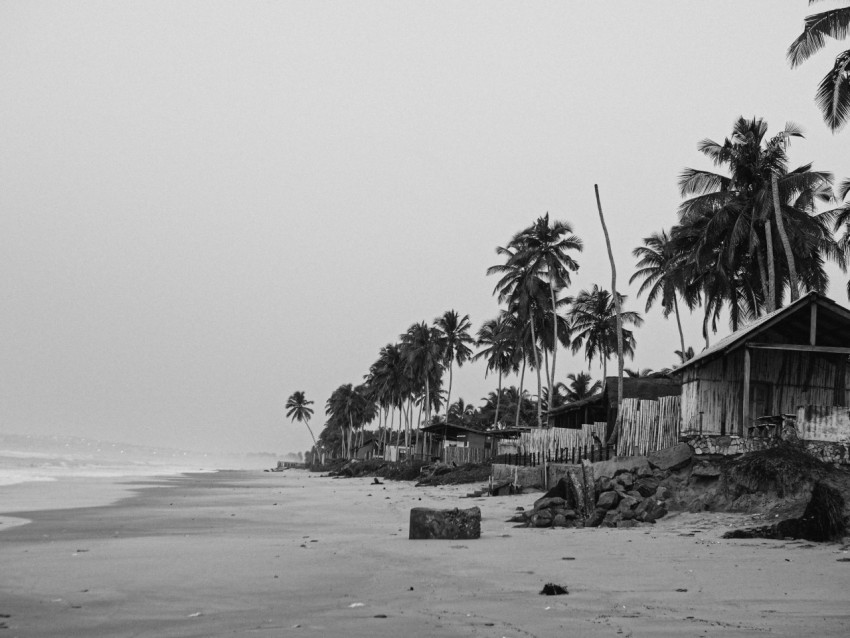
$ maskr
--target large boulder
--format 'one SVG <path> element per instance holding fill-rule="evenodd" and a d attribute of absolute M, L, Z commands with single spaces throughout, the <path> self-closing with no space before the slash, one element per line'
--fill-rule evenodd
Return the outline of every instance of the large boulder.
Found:
<path fill-rule="evenodd" d="M 652 496 L 656 493 L 660 483 L 658 479 L 653 476 L 643 478 L 639 478 L 636 482 L 635 489 L 642 497 L 647 497 Z"/>
<path fill-rule="evenodd" d="M 596 508 L 603 510 L 609 510 L 616 507 L 621 497 L 614 491 L 607 491 L 600 494 L 596 504 Z"/>
<path fill-rule="evenodd" d="M 685 442 L 680 444 L 651 453 L 648 457 L 649 463 L 655 468 L 666 471 L 679 469 L 689 464 L 694 454 L 693 448 Z"/>
<path fill-rule="evenodd" d="M 410 514 L 410 524 L 409 539 L 440 539 L 444 540 L 475 539 L 480 539 L 481 510 L 477 507 L 466 509 L 441 510 L 426 508 L 412 508 Z"/>

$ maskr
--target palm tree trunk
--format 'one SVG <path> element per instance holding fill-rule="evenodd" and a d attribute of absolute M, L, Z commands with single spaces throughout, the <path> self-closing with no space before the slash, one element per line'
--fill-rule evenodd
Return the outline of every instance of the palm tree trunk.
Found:
<path fill-rule="evenodd" d="M 315 454 L 311 456 L 311 463 L 312 465 L 312 460 L 314 456 L 318 455 L 318 446 L 317 441 L 314 435 L 312 430 L 309 425 L 309 419 L 304 421 L 306 427 L 307 427 L 313 441 L 314 445 Z"/>
<path fill-rule="evenodd" d="M 446 405 L 445 414 L 444 437 L 443 441 L 445 447 L 445 441 L 447 437 L 447 429 L 448 425 L 449 409 L 451 405 L 450 401 L 452 384 L 453 376 L 453 362 L 454 361 L 450 360 L 449 375 L 449 382 Z"/>
<path fill-rule="evenodd" d="M 537 343 L 533 316 L 530 325 L 531 329 L 532 345 L 535 361 L 535 365 L 537 380 L 538 397 L 537 406 L 537 422 L 538 428 L 542 428 L 542 388 L 540 366 L 539 355 L 537 347 Z"/>
<path fill-rule="evenodd" d="M 774 209 L 778 232 L 781 240 L 788 263 L 790 294 L 792 303 L 799 298 L 799 294 L 797 274 L 795 260 L 785 228 L 780 203 L 778 183 L 777 175 L 773 175 L 772 180 L 772 193 Z"/>
<path fill-rule="evenodd" d="M 497 402 L 495 412 L 493 427 L 496 428 L 498 423 L 498 418 L 500 406 L 502 386 L 502 372 L 499 368 L 498 379 L 498 387 Z"/>
<path fill-rule="evenodd" d="M 550 291 L 552 304 L 553 318 L 553 349 L 551 369 L 551 374 L 549 377 L 549 406 L 551 410 L 553 399 L 553 388 L 555 379 L 558 344 L 558 322 L 556 300 L 554 286 L 550 285 Z"/>
<path fill-rule="evenodd" d="M 522 400 L 524 381 L 524 377 L 526 365 L 526 361 L 523 355 L 523 360 L 521 373 L 518 402 L 517 405 L 516 414 L 515 427 L 519 428 L 520 412 L 522 404 Z"/>
<path fill-rule="evenodd" d="M 622 321 L 620 303 L 616 288 L 616 268 L 614 260 L 609 236 L 603 215 L 599 193 L 598 185 L 594 185 L 599 214 L 606 242 L 612 274 L 612 295 L 614 300 L 616 316 L 617 341 L 618 357 L 618 415 L 621 409 L 623 397 L 623 370 L 624 366 L 623 349 Z"/>
<path fill-rule="evenodd" d="M 764 221 L 764 228 L 766 239 L 766 253 L 768 276 L 768 291 L 769 301 L 767 311 L 771 312 L 775 310 L 777 306 L 776 283 L 776 275 L 774 259 L 772 233 L 772 227 L 769 218 Z"/>
<path fill-rule="evenodd" d="M 683 332 L 681 323 L 679 310 L 677 298 L 675 292 L 673 296 L 674 300 L 674 307 L 680 339 L 681 347 L 681 351 L 684 357 L 685 350 L 685 346 Z"/>

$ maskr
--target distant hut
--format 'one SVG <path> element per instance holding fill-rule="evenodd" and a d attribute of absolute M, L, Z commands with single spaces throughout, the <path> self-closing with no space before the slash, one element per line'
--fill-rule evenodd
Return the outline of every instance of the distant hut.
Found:
<path fill-rule="evenodd" d="M 681 402 L 682 434 L 692 434 L 749 436 L 749 429 L 759 417 L 793 414 L 802 406 L 847 406 L 850 400 L 848 396 L 847 363 L 850 352 L 850 311 L 818 292 L 810 292 L 789 305 L 765 316 L 725 338 L 676 369 L 674 373 L 682 381 Z"/>
<path fill-rule="evenodd" d="M 612 376 L 607 378 L 602 390 L 593 396 L 557 407 L 549 412 L 549 424 L 557 428 L 581 429 L 583 424 L 589 424 L 603 422 L 607 423 L 606 438 L 611 438 L 618 415 L 618 389 L 617 377 Z M 660 375 L 647 377 L 623 377 L 623 399 L 656 400 L 662 397 L 677 396 L 681 393 L 681 384 L 679 380 Z"/>
<path fill-rule="evenodd" d="M 354 459 L 365 460 L 370 459 L 380 455 L 381 448 L 378 440 L 371 435 L 367 435 L 361 445 L 360 445 L 354 450 L 353 455 Z"/>
<path fill-rule="evenodd" d="M 439 423 L 424 427 L 423 431 L 430 433 L 438 446 L 437 453 L 445 462 L 468 463 L 478 463 L 489 459 L 495 452 L 494 436 L 491 432 L 479 430 L 460 425 Z"/>

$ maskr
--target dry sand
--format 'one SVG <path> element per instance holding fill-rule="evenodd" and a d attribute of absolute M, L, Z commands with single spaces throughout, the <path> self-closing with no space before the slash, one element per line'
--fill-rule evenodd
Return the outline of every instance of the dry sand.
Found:
<path fill-rule="evenodd" d="M 77 486 L 77 492 L 100 489 L 99 498 L 115 497 L 121 489 L 126 497 L 111 505 L 14 513 L 5 497 L 0 503 L 2 511 L 32 522 L 0 531 L 0 615 L 0 636 L 198 636 L 497 636 L 850 636 L 850 562 L 838 560 L 850 555 L 838 545 L 815 545 L 807 542 L 719 539 L 723 531 L 750 518 L 730 515 L 683 515 L 668 517 L 654 527 L 617 530 L 518 529 L 505 521 L 517 506 L 530 506 L 535 495 L 474 499 L 460 498 L 470 486 L 416 488 L 408 483 L 371 484 L 371 478 L 336 480 L 295 471 L 281 473 L 239 472 L 160 478 L 146 482 L 115 481 Z M 483 510 L 482 539 L 466 541 L 408 541 L 408 511 L 414 506 L 467 507 L 477 505 Z M 569 596 L 549 597 L 537 594 L 548 581 L 566 586 Z M 34 494 L 51 486 L 20 486 Z"/>

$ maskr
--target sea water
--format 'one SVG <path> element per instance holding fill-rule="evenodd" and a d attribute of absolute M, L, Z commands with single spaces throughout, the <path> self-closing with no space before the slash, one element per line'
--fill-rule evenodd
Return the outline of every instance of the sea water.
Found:
<path fill-rule="evenodd" d="M 0 435 L 0 487 L 27 482 L 57 481 L 66 478 L 103 478 L 165 475 L 185 472 L 210 471 L 221 468 L 222 460 L 202 454 L 170 449 L 121 444 L 77 437 L 60 436 Z"/>

